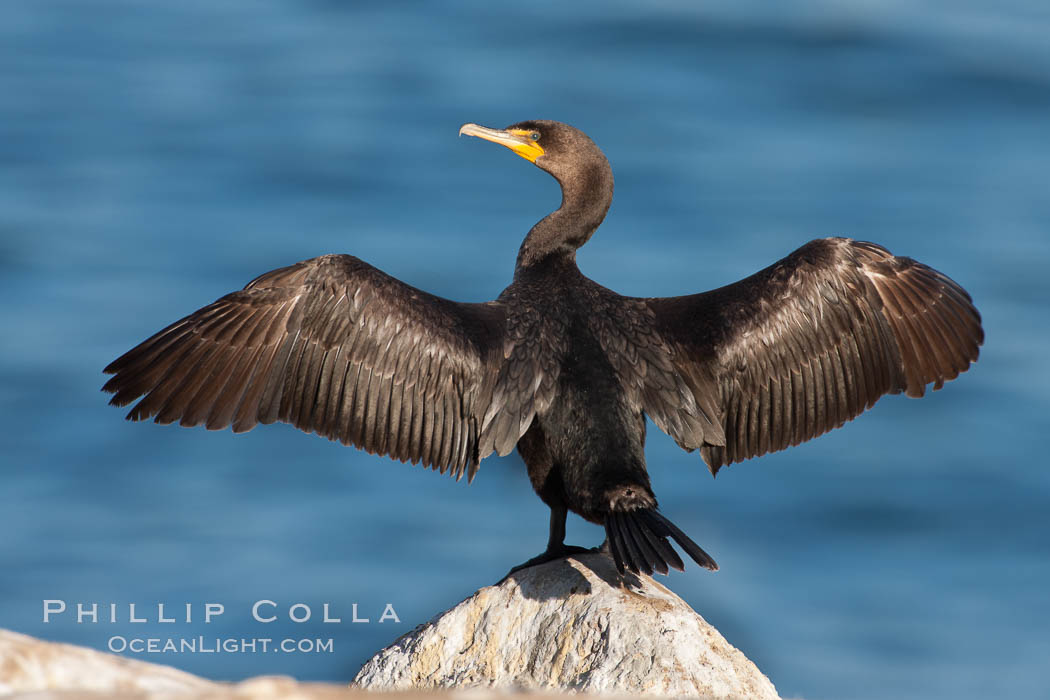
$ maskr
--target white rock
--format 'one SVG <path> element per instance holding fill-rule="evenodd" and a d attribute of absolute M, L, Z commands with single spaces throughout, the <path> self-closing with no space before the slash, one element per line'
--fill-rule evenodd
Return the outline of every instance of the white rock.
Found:
<path fill-rule="evenodd" d="M 318 684 L 301 684 L 290 678 L 275 676 L 258 677 L 234 684 L 213 682 L 168 666 L 144 662 L 69 644 L 49 642 L 0 628 L 0 696 L 29 700 L 323 700 L 338 698 L 361 698 L 337 686 Z"/>
<path fill-rule="evenodd" d="M 68 690 L 114 692 L 165 693 L 200 693 L 218 688 L 217 684 L 173 668 L 129 659 L 78 646 L 45 641 L 14 632 L 0 629 L 0 694 L 46 690 Z"/>
<path fill-rule="evenodd" d="M 371 690 L 460 688 L 487 688 L 505 690 L 564 690 L 595 693 L 779 700 L 775 688 L 757 667 L 675 594 L 648 577 L 619 576 L 606 554 L 586 554 L 518 571 L 494 586 L 483 588 L 465 601 L 404 636 L 369 660 L 354 679 L 355 686 Z"/>

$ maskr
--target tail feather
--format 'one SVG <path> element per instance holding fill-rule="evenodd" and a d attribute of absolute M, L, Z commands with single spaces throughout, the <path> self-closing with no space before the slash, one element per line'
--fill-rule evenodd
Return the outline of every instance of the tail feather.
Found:
<path fill-rule="evenodd" d="M 607 517 L 605 525 L 607 536 L 607 540 L 611 554 L 619 572 L 623 574 L 625 571 L 624 561 L 625 562 L 623 538 L 619 530 L 619 524 L 611 515 Z"/>
<path fill-rule="evenodd" d="M 659 556 L 640 531 L 644 526 L 622 513 L 613 513 L 610 517 L 614 531 L 618 533 L 623 543 L 627 561 L 631 563 L 633 569 L 651 576 L 654 569 L 663 573 L 667 573 L 666 562 Z"/>
<path fill-rule="evenodd" d="M 620 540 L 622 553 L 626 555 L 626 563 L 632 570 L 641 572 L 651 576 L 653 570 L 650 563 L 638 548 L 631 533 L 631 521 L 624 519 L 620 513 L 613 513 L 609 519 L 614 533 Z"/>
<path fill-rule="evenodd" d="M 649 575 L 655 571 L 666 574 L 670 568 L 684 571 L 684 562 L 671 546 L 667 538 L 672 538 L 698 565 L 711 570 L 717 570 L 718 566 L 710 556 L 682 531 L 655 509 L 638 509 L 609 513 L 605 524 L 611 552 L 618 569 L 622 573 L 628 570 Z"/>
<path fill-rule="evenodd" d="M 671 536 L 684 551 L 699 565 L 713 571 L 718 570 L 718 566 L 713 559 L 688 536 L 670 521 L 656 510 L 646 510 L 643 516 L 652 523 L 656 523 L 666 529 L 666 535 Z"/>
<path fill-rule="evenodd" d="M 664 575 L 668 574 L 668 563 L 665 559 L 650 542 L 649 537 L 646 536 L 646 526 L 642 522 L 636 527 L 626 527 L 624 528 L 634 540 L 636 546 L 646 559 L 647 563 L 655 570 Z"/>
<path fill-rule="evenodd" d="M 650 543 L 656 551 L 661 555 L 668 566 L 679 571 L 684 571 L 684 562 L 665 537 L 661 537 L 655 534 L 649 526 L 643 521 L 642 533 L 648 538 Z"/>

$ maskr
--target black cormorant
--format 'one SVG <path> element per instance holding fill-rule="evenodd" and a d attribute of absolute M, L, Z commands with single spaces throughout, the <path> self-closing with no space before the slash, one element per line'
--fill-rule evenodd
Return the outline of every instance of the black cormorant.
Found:
<path fill-rule="evenodd" d="M 519 450 L 536 493 L 551 509 L 548 549 L 525 566 L 582 550 L 564 544 L 567 510 L 605 527 L 609 551 L 619 569 L 650 574 L 684 566 L 669 537 L 700 565 L 715 570 L 715 561 L 658 511 L 643 454 L 646 415 L 686 450 L 698 449 L 713 474 L 724 465 L 800 443 L 850 421 L 888 392 L 920 397 L 930 382 L 937 389 L 975 362 L 983 336 L 980 317 L 966 291 L 939 271 L 873 244 L 842 238 L 815 239 L 752 277 L 712 291 L 673 298 L 626 298 L 587 279 L 576 266 L 576 252 L 598 228 L 611 204 L 614 178 L 606 157 L 583 132 L 555 121 L 525 121 L 499 131 L 466 123 L 459 132 L 502 144 L 555 177 L 562 187 L 562 205 L 534 226 L 520 246 L 513 281 L 494 302 L 461 304 L 420 291 L 349 255 L 326 255 L 273 271 L 160 331 L 106 367 L 115 406 L 139 400 L 127 417 L 241 432 L 275 420 L 380 454 L 473 478 L 483 457 Z"/>

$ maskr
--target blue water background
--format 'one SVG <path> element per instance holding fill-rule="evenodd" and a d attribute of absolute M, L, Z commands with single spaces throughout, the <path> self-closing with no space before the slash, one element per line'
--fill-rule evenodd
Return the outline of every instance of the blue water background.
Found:
<path fill-rule="evenodd" d="M 988 342 L 975 369 L 922 401 L 890 397 L 853 424 L 796 449 L 725 469 L 714 482 L 701 462 L 652 428 L 647 455 L 661 508 L 720 561 L 716 575 L 694 568 L 663 580 L 760 665 L 784 695 L 820 699 L 1047 697 L 1050 650 L 1050 477 L 1043 442 L 1048 435 L 1050 319 L 1050 12 L 1044 2 L 608 2 L 429 2 L 9 0 L 0 5 L 0 402 L 0 627 L 104 649 L 111 635 L 334 638 L 335 653 L 139 655 L 219 679 L 273 672 L 345 682 L 371 653 L 542 549 L 548 520 L 516 457 L 487 459 L 472 486 L 273 425 L 242 436 L 126 422 L 100 392 L 103 365 L 162 326 L 275 267 L 327 252 L 349 252 L 414 285 L 461 301 L 490 300 L 508 283 L 521 235 L 559 201 L 554 180 L 497 146 L 455 136 L 464 121 L 500 126 L 527 118 L 555 118 L 581 126 L 605 149 L 617 176 L 616 198 L 608 220 L 578 256 L 583 272 L 625 295 L 675 295 L 711 288 L 751 274 L 813 237 L 843 235 L 872 240 L 943 270 L 970 290 L 984 316 Z M 119 624 L 42 623 L 43 599 L 121 604 Z M 312 605 L 315 617 L 306 624 L 252 622 L 248 607 L 258 599 Z M 195 605 L 192 623 L 157 624 L 155 603 Z M 573 518 L 569 541 L 596 545 L 601 530 Z M 205 602 L 224 602 L 227 613 L 210 625 L 198 623 Z M 147 607 L 150 623 L 126 623 L 131 602 Z M 389 601 L 402 622 L 376 622 Z M 344 624 L 319 622 L 324 601 Z M 353 602 L 370 624 L 348 623 Z"/>

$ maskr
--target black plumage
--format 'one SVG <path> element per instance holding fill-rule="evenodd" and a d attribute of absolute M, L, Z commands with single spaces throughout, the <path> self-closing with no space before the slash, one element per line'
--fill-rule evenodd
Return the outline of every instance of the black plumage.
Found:
<path fill-rule="evenodd" d="M 874 244 L 835 237 L 811 241 L 784 259 L 740 282 L 705 293 L 673 298 L 625 298 L 587 279 L 576 266 L 575 254 L 602 222 L 612 200 L 613 178 L 607 159 L 588 137 L 569 125 L 529 120 L 500 131 L 468 124 L 460 132 L 503 144 L 553 175 L 562 186 L 563 204 L 533 227 L 520 247 L 513 283 L 493 302 L 463 305 L 408 286 L 350 255 L 326 255 L 270 272 L 152 336 L 105 368 L 113 405 L 136 403 L 127 418 L 240 431 L 278 420 L 369 451 L 474 479 L 480 460 L 493 452 L 503 455 L 518 447 L 536 492 L 552 508 L 548 549 L 526 565 L 581 550 L 564 544 L 565 518 L 570 510 L 606 528 L 608 548 L 619 569 L 650 574 L 684 567 L 669 538 L 702 567 L 718 568 L 706 553 L 658 511 L 644 460 L 645 415 L 686 450 L 699 449 L 710 470 L 807 440 L 849 421 L 889 392 L 921 397 L 930 383 L 936 390 L 976 361 L 983 334 L 979 315 L 965 290 L 943 274 Z"/>

